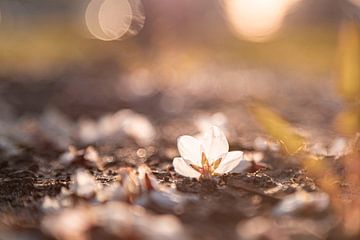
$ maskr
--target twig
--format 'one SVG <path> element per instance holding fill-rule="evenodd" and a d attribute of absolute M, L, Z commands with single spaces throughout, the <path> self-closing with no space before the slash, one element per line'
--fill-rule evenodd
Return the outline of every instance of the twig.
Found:
<path fill-rule="evenodd" d="M 239 189 L 255 194 L 263 197 L 273 202 L 278 202 L 282 200 L 282 198 L 276 197 L 269 195 L 265 194 L 265 193 L 254 189 L 246 186 L 244 184 L 240 184 L 236 183 L 236 185 L 227 185 L 230 187 L 235 189 Z"/>

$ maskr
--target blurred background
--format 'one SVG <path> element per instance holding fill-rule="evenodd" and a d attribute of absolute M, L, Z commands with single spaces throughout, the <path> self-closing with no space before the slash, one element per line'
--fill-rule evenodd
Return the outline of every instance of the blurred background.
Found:
<path fill-rule="evenodd" d="M 49 109 L 56 109 L 72 119 L 84 117 L 96 118 L 107 112 L 113 112 L 126 108 L 145 114 L 156 123 L 175 117 L 187 118 L 200 109 L 210 114 L 220 112 L 228 115 L 235 111 L 237 116 L 233 123 L 244 132 L 250 128 L 246 110 L 251 104 L 262 102 L 274 109 L 293 124 L 327 137 L 337 134 L 352 134 L 359 129 L 360 116 L 358 104 L 360 72 L 358 68 L 360 61 L 359 31 L 357 23 L 360 12 L 360 2 L 356 0 L 342 1 L 310 0 L 221 0 L 175 1 L 155 0 L 139 1 L 115 0 L 45 1 L 1 0 L 0 5 L 0 119 L 10 121 L 23 116 L 40 114 Z"/>
<path fill-rule="evenodd" d="M 246 150 L 262 149 L 268 136 L 280 142 L 289 156 L 302 151 L 305 140 L 312 156 L 340 156 L 349 141 L 360 129 L 360 0 L 110 0 L 56 0 L 0 0 L 0 153 L 9 156 L 17 156 L 23 146 L 37 148 L 41 145 L 48 152 L 62 153 L 71 145 L 83 147 L 111 139 L 116 149 L 107 148 L 111 155 L 121 147 L 132 145 L 124 138 L 118 136 L 120 132 L 135 139 L 137 146 L 118 157 L 121 164 L 128 154 L 144 160 L 144 146 L 152 145 L 158 147 L 157 163 L 169 163 L 176 154 L 175 144 L 177 136 L 201 131 L 212 125 L 220 126 L 228 135 L 230 144 Z M 347 172 L 342 168 L 319 186 L 332 196 L 338 197 L 339 190 L 331 187 L 345 179 L 357 187 L 359 180 L 359 154 L 355 154 L 343 163 Z M 360 211 L 358 197 L 344 213 L 346 232 L 355 235 L 359 233 Z M 322 179 L 325 167 L 316 165 L 300 153 L 301 166 L 315 169 L 313 176 Z M 359 135 L 356 142 L 360 146 Z"/>
<path fill-rule="evenodd" d="M 146 114 L 156 121 L 169 117 L 182 116 L 192 109 L 209 109 L 214 112 L 222 108 L 239 109 L 245 103 L 261 101 L 278 109 L 289 121 L 323 129 L 335 129 L 346 134 L 355 132 L 359 124 L 358 102 L 359 88 L 359 36 L 357 22 L 360 12 L 360 2 L 356 0 L 343 1 L 307 0 L 229 0 L 168 1 L 162 0 L 133 1 L 119 0 L 47 1 L 1 0 L 0 5 L 0 112 L 2 120 L 29 114 L 37 114 L 54 107 L 74 119 L 84 116 L 97 117 L 101 114 L 127 108 Z"/>
<path fill-rule="evenodd" d="M 188 105 L 211 98 L 221 99 L 230 102 L 254 96 L 270 101 L 276 101 L 284 94 L 282 88 L 293 88 L 294 80 L 313 98 L 330 96 L 334 89 L 333 80 L 337 79 L 337 56 L 338 42 L 341 26 L 348 21 L 356 21 L 360 12 L 359 1 L 293 0 L 229 0 L 167 1 L 163 0 L 129 1 L 93 1 L 83 0 L 74 2 L 64 1 L 45 1 L 1 0 L 0 5 L 0 87 L 2 105 L 10 104 L 15 114 L 38 111 L 52 104 L 74 117 L 84 114 L 97 115 L 101 111 L 113 111 L 122 106 L 130 106 L 143 111 L 150 110 L 145 104 L 173 113 L 180 112 Z M 331 97 L 330 109 L 325 109 L 331 112 L 338 110 L 339 102 Z M 159 97 L 159 91 L 168 101 L 143 101 Z M 320 85 L 320 93 L 311 93 L 312 85 Z M 184 93 L 192 95 L 185 99 L 177 99 Z M 287 100 L 290 105 L 293 98 L 308 96 L 294 96 Z"/>

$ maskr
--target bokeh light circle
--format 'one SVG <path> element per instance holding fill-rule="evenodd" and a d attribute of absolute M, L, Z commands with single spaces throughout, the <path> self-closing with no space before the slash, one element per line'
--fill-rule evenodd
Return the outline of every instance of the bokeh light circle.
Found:
<path fill-rule="evenodd" d="M 281 27 L 284 19 L 289 10 L 297 0 L 222 0 L 223 7 L 227 21 L 232 31 L 239 37 L 246 40 L 257 42 L 265 41 L 272 37 Z"/>
<path fill-rule="evenodd" d="M 142 2 L 139 0 L 91 0 L 86 8 L 85 17 L 86 26 L 93 37 L 105 41 L 109 41 L 121 39 L 127 36 L 132 36 L 138 33 L 143 27 L 145 19 Z"/>

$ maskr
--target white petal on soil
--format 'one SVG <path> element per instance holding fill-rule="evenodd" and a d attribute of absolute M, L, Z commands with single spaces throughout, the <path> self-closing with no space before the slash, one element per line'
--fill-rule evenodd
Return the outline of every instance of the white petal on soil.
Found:
<path fill-rule="evenodd" d="M 150 201 L 151 201 L 163 208 L 170 210 L 174 210 L 177 208 L 182 208 L 184 204 L 190 200 L 195 200 L 195 197 L 191 196 L 192 197 L 180 193 L 171 189 L 166 188 L 161 191 L 152 191 L 149 195 Z"/>
<path fill-rule="evenodd" d="M 347 148 L 348 144 L 346 139 L 341 137 L 337 137 L 332 141 L 331 146 L 330 146 L 328 151 L 328 155 L 331 156 L 339 157 L 347 153 Z"/>
<path fill-rule="evenodd" d="M 141 185 L 140 180 L 137 175 L 136 172 L 136 170 L 132 168 L 121 168 L 123 169 L 119 170 L 119 174 L 121 178 L 121 183 L 125 193 L 127 196 L 128 197 L 136 197 L 140 195 L 141 193 Z"/>
<path fill-rule="evenodd" d="M 299 191 L 286 197 L 274 208 L 273 213 L 274 215 L 278 216 L 290 214 L 295 214 L 306 210 L 310 210 L 314 212 L 321 212 L 327 209 L 330 203 L 329 196 L 325 193 L 310 193 L 303 191 Z"/>
<path fill-rule="evenodd" d="M 74 191 L 75 192 L 77 196 L 88 198 L 95 194 L 96 189 L 97 185 L 95 178 L 89 173 L 85 170 L 81 169 L 78 169 L 73 177 L 72 175 L 72 179 L 74 183 L 71 187 L 72 191 Z"/>
<path fill-rule="evenodd" d="M 264 151 L 268 149 L 268 143 L 267 139 L 266 139 L 263 137 L 259 136 L 255 138 L 254 143 L 254 148 L 259 151 Z"/>
<path fill-rule="evenodd" d="M 124 189 L 118 182 L 115 182 L 105 187 L 99 191 L 96 192 L 96 197 L 97 201 L 101 202 L 105 202 L 110 200 L 115 201 L 125 201 L 127 197 L 127 195 Z"/>
<path fill-rule="evenodd" d="M 245 222 L 240 222 L 236 228 L 237 233 L 239 237 L 239 239 L 251 240 L 258 239 L 263 239 L 263 238 L 271 236 L 272 237 L 268 239 L 278 239 L 277 236 L 277 231 L 274 231 L 274 222 L 269 219 L 262 217 L 255 217 Z M 288 239 L 286 238 L 279 238 L 282 239 Z"/>
<path fill-rule="evenodd" d="M 2 136 L 0 136 L 0 150 L 4 152 L 6 156 L 14 156 L 18 155 L 23 151 L 11 140 Z"/>
<path fill-rule="evenodd" d="M 179 158 L 174 158 L 173 162 L 173 166 L 174 166 L 176 172 L 181 175 L 186 177 L 199 178 L 201 174 L 195 170 L 190 166 L 187 164 L 183 158 L 177 157 Z"/>
<path fill-rule="evenodd" d="M 156 134 L 156 131 L 154 127 L 147 117 L 143 115 L 136 113 L 132 112 L 134 113 L 128 115 L 128 116 L 123 122 L 123 129 L 126 134 L 131 137 L 135 139 L 135 140 L 139 145 L 144 146 L 151 144 L 155 138 Z"/>
<path fill-rule="evenodd" d="M 149 191 L 154 190 L 158 188 L 158 183 L 156 177 L 152 174 L 151 170 L 147 165 L 143 164 L 138 167 L 138 177 L 143 191 Z"/>
<path fill-rule="evenodd" d="M 192 162 L 198 165 L 201 165 L 201 156 L 202 150 L 200 142 L 195 138 L 191 136 L 190 136 L 185 135 L 178 138 L 177 143 L 178 150 L 182 158 Z"/>
<path fill-rule="evenodd" d="M 219 166 L 215 171 L 215 173 L 221 174 L 229 172 L 238 166 L 241 161 L 246 162 L 243 157 L 243 152 L 241 151 L 230 151 L 232 152 L 228 152 L 225 157 L 221 162 Z"/>
<path fill-rule="evenodd" d="M 72 142 L 73 124 L 64 114 L 59 111 L 55 109 L 49 109 L 44 112 L 40 118 L 40 126 L 41 132 L 45 139 L 56 145 L 59 148 L 65 150 Z"/>
<path fill-rule="evenodd" d="M 70 164 L 76 159 L 77 155 L 77 149 L 73 146 L 70 145 L 68 148 L 68 151 L 67 151 L 60 155 L 59 159 L 60 163 L 65 164 L 63 165 L 68 165 Z"/>
<path fill-rule="evenodd" d="M 97 163 L 100 159 L 99 155 L 97 151 L 94 147 L 90 146 L 86 148 L 84 154 L 84 159 L 85 159 L 91 162 Z"/>
<path fill-rule="evenodd" d="M 206 157 L 208 158 L 209 163 L 211 163 L 229 151 L 229 145 L 225 135 L 221 130 L 221 129 L 215 126 L 212 126 L 209 131 L 204 134 L 203 141 L 202 141 Z"/>
<path fill-rule="evenodd" d="M 45 196 L 44 200 L 43 201 L 42 206 L 41 206 L 44 211 L 54 211 L 59 209 L 60 208 L 60 204 L 58 200 L 56 199 L 50 198 L 49 196 Z"/>
<path fill-rule="evenodd" d="M 47 215 L 42 221 L 41 226 L 43 231 L 53 236 L 57 239 L 63 239 L 67 240 L 72 239 L 86 239 L 86 232 L 92 225 L 95 220 L 92 215 L 91 208 L 85 207 L 77 207 L 79 208 L 67 209 L 61 211 L 57 214 Z"/>
<path fill-rule="evenodd" d="M 174 240 L 183 239 L 189 239 L 181 222 L 175 217 L 171 215 L 153 215 L 145 209 L 139 206 L 134 206 L 119 202 L 111 202 L 106 204 L 97 206 L 91 209 L 96 221 L 96 225 L 102 227 L 108 233 L 113 234 L 118 237 L 127 238 L 133 237 L 134 232 L 141 239 L 147 239 L 151 240 L 158 239 L 170 239 Z"/>
<path fill-rule="evenodd" d="M 82 143 L 89 144 L 89 143 L 93 143 L 99 140 L 100 136 L 100 133 L 98 128 L 98 124 L 94 121 L 87 119 L 80 119 L 80 121 L 78 123 L 78 137 Z"/>

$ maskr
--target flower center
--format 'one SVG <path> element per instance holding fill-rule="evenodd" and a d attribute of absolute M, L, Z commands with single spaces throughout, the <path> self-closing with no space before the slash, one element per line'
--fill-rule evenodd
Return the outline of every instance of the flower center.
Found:
<path fill-rule="evenodd" d="M 218 167 L 219 166 L 222 159 L 223 158 L 220 158 L 215 161 L 211 164 L 209 164 L 209 162 L 204 152 L 202 152 L 201 166 L 193 165 L 195 164 L 190 164 L 190 166 L 201 174 L 201 176 L 206 178 L 217 175 L 216 174 L 215 171 Z"/>

